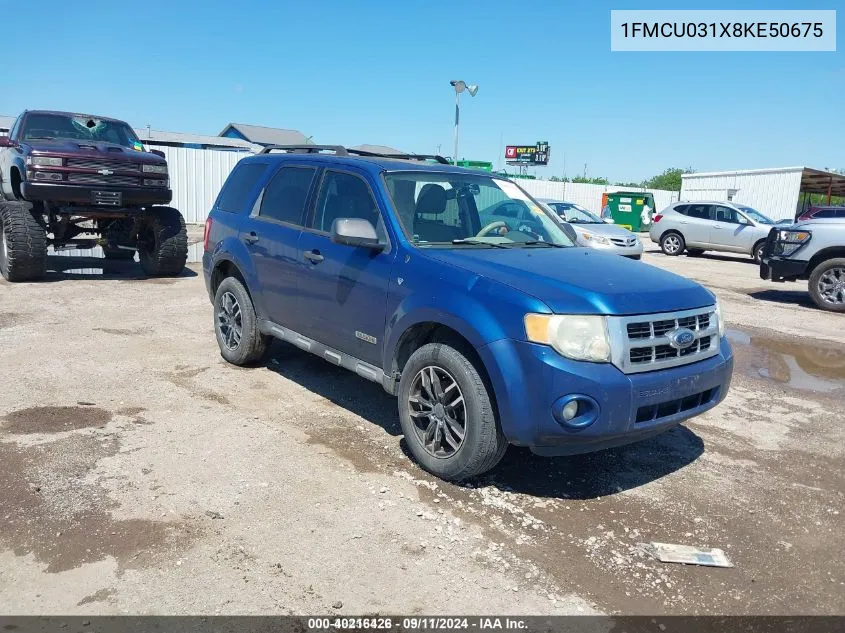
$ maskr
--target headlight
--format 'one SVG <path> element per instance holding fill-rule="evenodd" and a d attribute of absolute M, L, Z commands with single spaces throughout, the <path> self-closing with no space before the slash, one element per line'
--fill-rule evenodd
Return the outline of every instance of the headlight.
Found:
<path fill-rule="evenodd" d="M 610 344 L 605 317 L 592 315 L 564 315 L 528 314 L 523 318 L 528 341 L 551 346 L 562 355 L 570 359 L 596 362 L 610 362 Z"/>
<path fill-rule="evenodd" d="M 592 234 L 587 232 L 583 232 L 582 236 L 585 240 L 604 245 L 608 245 L 611 243 L 609 239 L 605 237 L 598 235 Z"/>
<path fill-rule="evenodd" d="M 63 164 L 63 159 L 59 157 L 36 156 L 28 157 L 27 161 L 30 165 L 37 166 L 50 166 L 61 167 Z"/>
<path fill-rule="evenodd" d="M 167 165 L 148 164 L 144 164 L 141 170 L 145 173 L 167 174 L 168 170 Z"/>
<path fill-rule="evenodd" d="M 793 254 L 809 241 L 812 234 L 808 231 L 800 231 L 782 230 L 778 232 L 778 254 L 787 257 Z"/>
<path fill-rule="evenodd" d="M 718 301 L 716 301 L 715 306 L 715 313 L 717 320 L 718 329 L 718 333 L 720 338 L 724 336 L 725 332 L 725 325 L 724 316 L 722 310 Z"/>

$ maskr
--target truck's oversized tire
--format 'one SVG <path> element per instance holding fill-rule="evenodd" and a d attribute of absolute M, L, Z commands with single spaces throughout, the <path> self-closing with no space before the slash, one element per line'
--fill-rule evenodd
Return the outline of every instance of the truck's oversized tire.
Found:
<path fill-rule="evenodd" d="M 146 209 L 137 219 L 136 227 L 139 261 L 146 274 L 153 276 L 177 276 L 183 271 L 187 258 L 187 233 L 184 219 L 179 211 L 170 207 L 157 206 Z"/>
<path fill-rule="evenodd" d="M 5 279 L 12 282 L 32 281 L 42 279 L 46 273 L 47 251 L 47 239 L 45 230 L 33 213 L 31 203 L 21 201 L 7 202 L 3 200 L 0 204 L 0 272 Z"/>
<path fill-rule="evenodd" d="M 845 258 L 834 258 L 820 262 L 813 270 L 809 278 L 808 288 L 811 297 L 818 307 L 825 310 L 841 313 L 845 312 Z"/>
<path fill-rule="evenodd" d="M 239 366 L 251 364 L 262 360 L 266 353 L 272 338 L 261 333 L 258 327 L 255 311 L 250 295 L 240 280 L 234 277 L 227 277 L 221 282 L 216 291 L 213 304 L 215 333 L 222 357 L 228 362 Z"/>
<path fill-rule="evenodd" d="M 402 371 L 398 395 L 399 415 L 406 442 L 411 453 L 424 469 L 445 480 L 458 481 L 473 477 L 491 470 L 503 457 L 508 444 L 498 422 L 492 396 L 485 381 L 471 360 L 454 347 L 444 343 L 433 343 L 422 346 L 412 354 Z"/>

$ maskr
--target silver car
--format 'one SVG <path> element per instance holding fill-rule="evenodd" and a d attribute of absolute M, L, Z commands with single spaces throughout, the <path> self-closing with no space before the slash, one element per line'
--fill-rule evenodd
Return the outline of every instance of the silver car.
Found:
<path fill-rule="evenodd" d="M 579 245 L 634 259 L 641 259 L 643 247 L 641 240 L 633 233 L 622 227 L 606 222 L 586 209 L 574 203 L 556 200 L 544 199 L 537 199 L 556 214 L 574 230 Z"/>
<path fill-rule="evenodd" d="M 666 255 L 677 256 L 686 251 L 690 255 L 699 255 L 708 250 L 749 254 L 758 264 L 761 260 L 765 239 L 775 222 L 756 210 L 745 205 L 724 201 L 675 202 L 654 217 L 650 232 L 650 239 L 659 245 Z"/>

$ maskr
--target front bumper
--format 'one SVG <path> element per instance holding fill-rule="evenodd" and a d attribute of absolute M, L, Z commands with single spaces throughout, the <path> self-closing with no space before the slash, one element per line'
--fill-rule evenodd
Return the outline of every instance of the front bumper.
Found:
<path fill-rule="evenodd" d="M 636 374 L 624 374 L 613 365 L 574 361 L 564 358 L 549 347 L 525 342 L 503 339 L 480 348 L 479 352 L 493 384 L 503 430 L 511 443 L 530 447 L 533 452 L 544 455 L 564 455 L 590 452 L 637 441 L 667 430 L 716 406 L 727 395 L 733 370 L 733 356 L 729 343 L 723 337 L 718 355 L 679 367 Z M 573 429 L 558 423 L 553 416 L 553 406 L 561 398 L 573 394 L 586 396 L 599 404 L 595 422 L 583 428 Z"/>
<path fill-rule="evenodd" d="M 800 278 L 805 278 L 809 267 L 809 261 L 787 259 L 773 256 L 764 258 L 760 265 L 760 275 L 761 279 L 775 281 L 775 282 L 794 281 Z"/>
<path fill-rule="evenodd" d="M 25 200 L 33 202 L 38 201 L 45 201 L 101 208 L 105 210 L 119 208 L 114 206 L 96 204 L 92 202 L 92 192 L 120 193 L 121 197 L 121 207 L 139 207 L 170 203 L 172 199 L 172 193 L 170 189 L 150 187 L 119 187 L 100 185 L 72 185 L 26 181 L 21 184 L 21 192 Z"/>

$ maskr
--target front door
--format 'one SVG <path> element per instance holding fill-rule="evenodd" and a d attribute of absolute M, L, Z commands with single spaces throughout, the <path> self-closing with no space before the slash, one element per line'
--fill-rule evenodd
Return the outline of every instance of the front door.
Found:
<path fill-rule="evenodd" d="M 746 218 L 733 208 L 721 205 L 712 205 L 712 212 L 714 220 L 712 224 L 710 242 L 721 250 L 733 252 L 750 252 L 755 234 L 754 228 Z"/>
<path fill-rule="evenodd" d="M 381 368 L 388 286 L 396 250 L 390 244 L 380 210 L 370 186 L 361 172 L 329 170 L 324 172 L 316 202 L 307 226 L 299 241 L 300 274 L 299 287 L 299 309 L 306 321 L 301 332 L 323 344 Z M 330 234 L 333 221 L 339 218 L 362 218 L 372 222 L 386 247 L 382 251 L 333 243 Z"/>
<path fill-rule="evenodd" d="M 249 218 L 242 224 L 241 237 L 250 253 L 253 262 L 266 317 L 275 323 L 296 330 L 301 324 L 297 310 L 298 274 L 298 243 L 304 222 L 306 205 L 315 179 L 316 169 L 310 166 L 298 166 L 285 163 L 270 180 L 257 202 Z"/>

